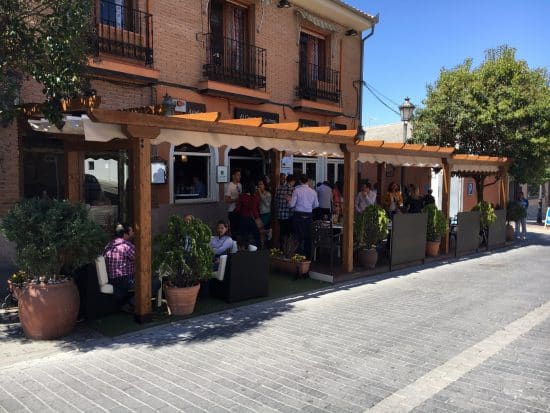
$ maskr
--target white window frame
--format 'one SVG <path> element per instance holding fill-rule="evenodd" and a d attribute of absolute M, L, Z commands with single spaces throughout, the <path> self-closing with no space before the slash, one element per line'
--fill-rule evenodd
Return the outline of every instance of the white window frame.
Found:
<path fill-rule="evenodd" d="M 174 145 L 171 145 L 170 150 L 169 186 L 171 204 L 193 204 L 217 202 L 219 199 L 219 194 L 218 185 L 216 182 L 216 166 L 218 163 L 218 149 L 208 144 L 209 152 L 190 152 L 176 151 Z M 180 155 L 206 157 L 210 158 L 207 173 L 207 197 L 205 198 L 183 199 L 175 199 L 174 192 L 174 156 L 182 156 Z"/>

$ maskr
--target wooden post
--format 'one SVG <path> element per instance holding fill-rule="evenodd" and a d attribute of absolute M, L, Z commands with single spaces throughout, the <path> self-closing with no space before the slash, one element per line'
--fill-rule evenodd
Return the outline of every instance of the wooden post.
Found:
<path fill-rule="evenodd" d="M 442 210 L 443 214 L 448 221 L 450 217 L 450 191 L 451 181 L 450 166 L 446 159 L 442 159 L 443 168 L 442 169 L 443 176 L 442 189 Z M 445 236 L 444 242 L 442 246 L 445 254 L 449 253 L 449 229 Z"/>
<path fill-rule="evenodd" d="M 377 163 L 377 181 L 379 186 L 378 188 L 376 201 L 378 205 L 382 205 L 382 191 L 384 190 L 385 184 L 385 163 L 381 162 L 383 163 Z"/>
<path fill-rule="evenodd" d="M 272 186 L 271 191 L 273 199 L 274 199 L 277 189 L 280 183 L 281 164 L 282 152 L 273 148 L 273 167 Z M 274 205 L 272 217 L 272 246 L 279 248 L 280 243 L 280 228 L 278 223 L 276 205 L 274 201 L 273 205 Z"/>
<path fill-rule="evenodd" d="M 135 320 L 141 323 L 151 320 L 151 280 L 152 276 L 151 255 L 151 167 L 150 159 L 151 155 L 151 145 L 150 140 L 159 135 L 160 129 L 156 127 L 143 127 L 131 125 L 122 125 L 122 131 L 130 138 L 132 153 L 133 191 L 132 198 L 134 213 L 135 251 L 136 257 L 135 264 L 135 291 L 134 295 L 135 305 Z"/>
<path fill-rule="evenodd" d="M 353 237 L 354 215 L 354 201 L 356 186 L 356 165 L 357 153 L 346 150 L 344 152 L 344 198 L 343 231 L 342 246 L 343 268 L 344 272 L 353 272 Z"/>
<path fill-rule="evenodd" d="M 502 209 L 506 209 L 507 204 L 508 200 L 508 186 L 509 188 L 507 166 L 500 166 L 499 169 L 500 180 L 499 197 L 499 203 Z"/>
<path fill-rule="evenodd" d="M 80 152 L 74 148 L 66 144 L 65 156 L 66 172 L 66 183 L 65 196 L 70 202 L 74 203 L 83 202 L 82 193 L 82 181 L 84 176 L 83 165 L 83 160 Z"/>

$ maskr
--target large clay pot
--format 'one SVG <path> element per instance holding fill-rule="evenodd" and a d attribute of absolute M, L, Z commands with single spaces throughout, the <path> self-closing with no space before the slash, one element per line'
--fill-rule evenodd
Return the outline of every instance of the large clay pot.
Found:
<path fill-rule="evenodd" d="M 167 303 L 171 314 L 181 316 L 193 313 L 198 293 L 200 288 L 200 284 L 194 285 L 196 286 L 182 288 L 167 286 L 165 288 Z"/>
<path fill-rule="evenodd" d="M 363 267 L 368 268 L 370 269 L 375 268 L 378 258 L 378 254 L 376 249 L 374 248 L 370 248 L 372 249 L 363 249 L 359 250 L 358 254 L 358 258 L 359 262 Z"/>
<path fill-rule="evenodd" d="M 21 324 L 26 336 L 31 339 L 48 340 L 58 338 L 66 335 L 71 332 L 76 323 L 80 302 L 79 292 L 72 280 L 56 284 L 29 284 L 20 290 L 18 297 L 18 303 L 19 317 Z"/>
<path fill-rule="evenodd" d="M 426 244 L 426 255 L 432 257 L 438 256 L 440 247 L 441 241 L 427 241 Z"/>

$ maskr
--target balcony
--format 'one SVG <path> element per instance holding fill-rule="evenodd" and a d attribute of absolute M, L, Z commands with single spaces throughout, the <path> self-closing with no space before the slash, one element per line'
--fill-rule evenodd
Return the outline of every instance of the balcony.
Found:
<path fill-rule="evenodd" d="M 101 0 L 96 0 L 95 4 L 96 24 L 97 33 L 96 40 L 96 54 L 104 53 L 123 58 L 131 59 L 141 62 L 146 66 L 151 66 L 153 63 L 153 36 L 152 15 L 148 13 L 124 6 L 111 1 Z"/>
<path fill-rule="evenodd" d="M 266 91 L 266 72 L 267 64 L 266 49 L 261 48 L 221 36 L 210 33 L 205 35 L 206 45 L 206 64 L 203 65 L 203 74 L 210 81 L 222 82 L 245 88 Z"/>
<path fill-rule="evenodd" d="M 341 93 L 339 88 L 340 82 L 340 73 L 336 71 L 312 64 L 300 64 L 299 77 L 299 85 L 296 89 L 296 96 L 300 98 L 315 101 L 320 99 L 336 103 L 340 103 L 340 99 Z"/>

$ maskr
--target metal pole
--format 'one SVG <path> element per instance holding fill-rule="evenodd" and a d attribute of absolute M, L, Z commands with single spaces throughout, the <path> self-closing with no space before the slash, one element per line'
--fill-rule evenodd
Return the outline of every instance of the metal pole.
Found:
<path fill-rule="evenodd" d="M 537 220 L 537 224 L 542 224 L 542 185 L 539 185 L 539 196 L 538 207 Z"/>
<path fill-rule="evenodd" d="M 405 120 L 403 123 L 403 143 L 406 143 L 407 139 L 407 123 Z"/>

